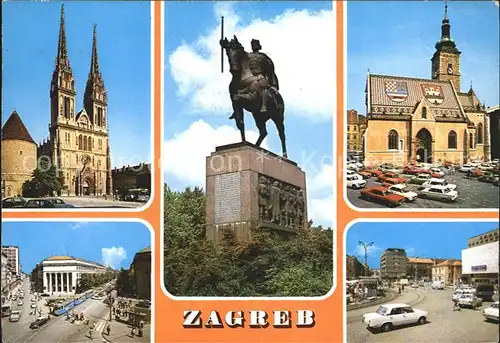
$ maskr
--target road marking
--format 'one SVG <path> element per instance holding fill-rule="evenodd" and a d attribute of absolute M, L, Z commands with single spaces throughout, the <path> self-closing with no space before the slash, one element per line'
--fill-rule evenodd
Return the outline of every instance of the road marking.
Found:
<path fill-rule="evenodd" d="M 106 321 L 99 321 L 97 325 L 95 327 L 95 332 L 103 332 L 104 329 L 106 325 Z"/>

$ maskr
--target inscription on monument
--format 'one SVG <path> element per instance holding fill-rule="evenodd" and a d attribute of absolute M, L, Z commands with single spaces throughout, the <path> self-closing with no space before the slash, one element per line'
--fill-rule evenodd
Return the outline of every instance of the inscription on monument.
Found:
<path fill-rule="evenodd" d="M 240 195 L 240 172 L 233 172 L 215 176 L 215 223 L 218 224 L 239 221 L 241 216 Z"/>

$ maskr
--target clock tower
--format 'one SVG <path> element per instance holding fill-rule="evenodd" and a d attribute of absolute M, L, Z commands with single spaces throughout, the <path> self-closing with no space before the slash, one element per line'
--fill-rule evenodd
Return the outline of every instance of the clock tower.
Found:
<path fill-rule="evenodd" d="M 446 81 L 451 80 L 457 92 L 460 92 L 460 56 L 461 52 L 456 48 L 455 42 L 451 39 L 450 30 L 451 26 L 447 14 L 447 1 L 445 7 L 445 13 L 441 27 L 441 38 L 437 42 L 435 46 L 436 50 L 431 60 L 432 64 L 431 77 L 436 80 Z"/>

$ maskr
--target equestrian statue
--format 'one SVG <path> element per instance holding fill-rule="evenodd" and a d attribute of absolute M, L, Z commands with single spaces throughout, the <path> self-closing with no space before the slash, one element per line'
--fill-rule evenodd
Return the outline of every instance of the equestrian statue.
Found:
<path fill-rule="evenodd" d="M 270 118 L 275 124 L 281 141 L 283 157 L 287 158 L 284 122 L 284 101 L 279 92 L 279 86 L 278 79 L 274 71 L 274 63 L 266 54 L 259 52 L 262 48 L 259 41 L 254 38 L 251 42 L 252 52 L 247 53 L 235 35 L 230 41 L 221 34 L 220 48 L 226 51 L 232 77 L 229 87 L 229 91 L 233 112 L 229 119 L 234 119 L 241 134 L 242 142 L 245 142 L 244 109 L 252 114 L 259 132 L 259 137 L 255 145 L 259 146 L 267 135 L 266 123 Z"/>

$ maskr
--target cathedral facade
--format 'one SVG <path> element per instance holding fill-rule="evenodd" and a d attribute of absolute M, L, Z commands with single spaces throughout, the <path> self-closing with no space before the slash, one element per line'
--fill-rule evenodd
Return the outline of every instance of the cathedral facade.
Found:
<path fill-rule="evenodd" d="M 50 114 L 49 137 L 38 146 L 38 156 L 39 162 L 44 159 L 54 165 L 64 177 L 67 195 L 95 195 L 112 194 L 111 161 L 109 142 L 107 114 L 107 94 L 102 75 L 99 67 L 96 30 L 94 26 L 90 68 L 83 98 L 83 108 L 77 112 L 76 95 L 76 85 L 67 50 L 67 43 L 65 31 L 65 24 L 64 7 L 61 7 L 61 15 L 57 55 L 50 85 Z"/>
<path fill-rule="evenodd" d="M 367 126 L 365 134 L 364 152 L 366 165 L 377 165 L 383 163 L 392 163 L 396 165 L 402 165 L 412 162 L 424 162 L 429 163 L 442 162 L 465 163 L 471 160 L 479 160 L 486 161 L 490 159 L 489 121 L 485 106 L 479 100 L 471 86 L 468 92 L 461 92 L 460 77 L 460 52 L 451 38 L 450 31 L 451 26 L 446 9 L 441 28 L 441 37 L 435 45 L 436 50 L 431 60 L 431 78 L 411 78 L 407 77 L 369 74 L 366 83 Z"/>

